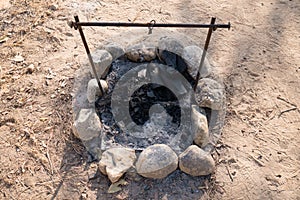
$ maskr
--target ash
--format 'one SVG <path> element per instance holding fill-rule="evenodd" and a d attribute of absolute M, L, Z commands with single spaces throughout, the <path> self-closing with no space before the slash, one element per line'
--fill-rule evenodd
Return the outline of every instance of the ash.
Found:
<path fill-rule="evenodd" d="M 132 94 L 129 104 L 129 111 L 132 121 L 141 127 L 141 129 L 131 132 L 127 132 L 121 129 L 115 121 L 111 109 L 111 96 L 115 85 L 122 76 L 130 70 L 144 63 L 138 63 L 132 62 L 123 57 L 121 57 L 112 63 L 110 70 L 105 80 L 108 82 L 108 91 L 106 95 L 97 100 L 96 105 L 96 111 L 102 122 L 102 134 L 105 138 L 102 138 L 102 144 L 106 147 L 100 147 L 105 149 L 120 145 L 122 146 L 129 147 L 136 150 L 142 150 L 151 145 L 156 144 L 169 144 L 171 139 L 177 134 L 180 123 L 181 112 L 178 100 L 172 92 L 164 86 L 156 84 L 146 84 L 141 87 Z M 160 60 L 153 60 L 152 63 L 160 63 Z"/>

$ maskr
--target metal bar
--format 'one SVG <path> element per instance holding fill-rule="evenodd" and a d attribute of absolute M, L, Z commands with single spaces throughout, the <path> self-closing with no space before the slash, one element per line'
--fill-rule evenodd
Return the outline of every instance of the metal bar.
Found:
<path fill-rule="evenodd" d="M 100 80 L 96 72 L 95 66 L 93 60 L 87 43 L 82 29 L 81 26 L 81 25 L 77 26 L 76 29 L 78 29 L 82 40 L 88 57 L 90 63 L 94 74 L 97 81 L 99 87 L 102 94 L 103 95 L 104 95 L 104 91 L 101 85 Z M 79 23 L 79 18 L 78 16 L 74 16 L 76 24 L 77 23 Z"/>
<path fill-rule="evenodd" d="M 208 31 L 204 48 L 201 59 L 199 67 L 196 78 L 195 84 L 193 89 L 194 89 L 195 92 L 199 81 L 200 76 L 200 72 L 203 66 L 204 61 L 205 59 L 209 44 L 212 33 L 215 29 L 211 26 Z M 209 24 L 213 25 L 215 24 L 216 18 L 214 17 L 211 18 L 211 23 Z"/>
<path fill-rule="evenodd" d="M 230 23 L 226 24 L 175 24 L 177 23 L 173 24 L 152 23 L 136 23 L 118 22 L 70 22 L 70 26 L 75 28 L 75 29 L 80 26 L 108 26 L 127 27 L 150 27 L 148 26 L 155 27 L 161 27 L 180 28 L 211 28 L 215 29 L 220 28 L 226 28 L 230 29 Z"/>

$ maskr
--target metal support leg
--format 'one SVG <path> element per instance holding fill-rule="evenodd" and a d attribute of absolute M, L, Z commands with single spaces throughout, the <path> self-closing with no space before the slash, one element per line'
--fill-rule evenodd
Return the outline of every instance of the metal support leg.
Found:
<path fill-rule="evenodd" d="M 199 67 L 196 78 L 195 84 L 193 89 L 194 89 L 195 92 L 199 81 L 200 75 L 200 73 L 202 69 L 206 55 L 208 48 L 210 40 L 212 33 L 215 29 L 213 25 L 215 24 L 216 18 L 214 17 L 212 17 L 211 20 L 210 26 L 211 25 L 208 31 L 204 48 L 201 59 Z"/>
<path fill-rule="evenodd" d="M 100 82 L 100 80 L 96 72 L 95 66 L 93 60 L 87 43 L 81 26 L 79 25 L 74 28 L 77 29 L 78 27 L 79 32 L 85 48 L 88 58 L 92 68 L 94 74 L 97 81 L 99 87 L 102 94 L 103 96 L 104 92 L 104 91 Z M 74 16 L 76 24 L 77 23 L 79 22 L 79 18 L 78 16 Z"/>

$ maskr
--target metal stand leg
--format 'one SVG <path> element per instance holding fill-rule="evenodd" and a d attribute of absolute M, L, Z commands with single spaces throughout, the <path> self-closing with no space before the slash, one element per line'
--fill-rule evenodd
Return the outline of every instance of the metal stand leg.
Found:
<path fill-rule="evenodd" d="M 213 25 L 215 24 L 216 18 L 214 17 L 212 17 L 211 20 L 210 26 L 211 25 L 208 31 L 204 48 L 201 59 L 199 67 L 196 78 L 195 84 L 193 89 L 194 89 L 195 92 L 199 81 L 201 69 L 202 69 L 206 55 L 206 53 L 208 49 L 209 44 L 212 33 L 215 29 Z"/>
<path fill-rule="evenodd" d="M 87 43 L 81 26 L 79 24 L 78 26 L 74 28 L 77 29 L 78 27 L 79 32 L 85 48 L 88 58 L 92 68 L 94 74 L 97 81 L 99 87 L 102 94 L 103 96 L 104 92 L 104 91 L 100 82 L 100 80 L 96 72 L 95 66 L 93 60 Z M 74 16 L 76 24 L 77 23 L 79 22 L 79 18 L 78 16 Z"/>

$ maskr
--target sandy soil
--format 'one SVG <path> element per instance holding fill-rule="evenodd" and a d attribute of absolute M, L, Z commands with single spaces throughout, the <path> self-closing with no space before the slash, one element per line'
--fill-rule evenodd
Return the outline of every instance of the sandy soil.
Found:
<path fill-rule="evenodd" d="M 201 1 L 197 0 L 185 1 L 176 0 L 159 3 L 155 1 L 119 0 L 92 1 L 53 0 L 44 2 L 39 0 L 27 1 L 0 0 L 0 95 L 0 199 L 173 199 L 161 190 L 161 186 L 179 190 L 180 199 L 300 199 L 300 151 L 298 147 L 300 140 L 300 88 L 300 5 L 298 0 L 245 0 L 235 1 L 219 0 Z M 88 164 L 83 145 L 73 135 L 71 129 L 72 118 L 71 107 L 71 95 L 75 72 L 86 59 L 78 32 L 69 28 L 67 23 L 76 12 L 82 20 L 97 21 L 123 21 L 148 22 L 154 18 L 157 22 L 208 23 L 211 16 L 216 16 L 219 23 L 231 22 L 232 30 L 218 30 L 214 33 L 209 50 L 210 59 L 220 70 L 226 86 L 228 110 L 224 130 L 214 153 L 217 166 L 216 172 L 203 187 L 196 186 L 201 192 L 192 194 L 189 183 L 183 181 L 185 174 L 180 174 L 180 189 L 162 182 L 143 182 L 136 188 L 145 187 L 144 191 L 134 191 L 136 185 L 130 182 L 121 192 L 110 195 L 106 193 L 109 183 L 105 177 L 98 175 L 97 180 L 89 180 L 89 175 L 94 174 L 96 170 L 95 164 Z M 85 28 L 91 49 L 112 37 L 112 33 L 123 32 L 118 28 Z M 190 36 L 203 46 L 206 30 L 180 30 Z"/>

